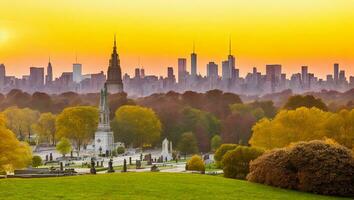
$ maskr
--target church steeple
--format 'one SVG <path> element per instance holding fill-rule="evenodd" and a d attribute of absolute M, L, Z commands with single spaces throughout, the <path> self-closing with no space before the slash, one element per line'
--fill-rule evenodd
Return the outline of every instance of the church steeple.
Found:
<path fill-rule="evenodd" d="M 114 38 L 113 51 L 110 58 L 109 63 L 107 74 L 107 81 L 106 81 L 108 92 L 113 93 L 119 93 L 123 91 L 123 86 L 121 72 L 120 62 L 119 55 L 117 52 L 116 39 L 116 34 L 114 34 Z"/>

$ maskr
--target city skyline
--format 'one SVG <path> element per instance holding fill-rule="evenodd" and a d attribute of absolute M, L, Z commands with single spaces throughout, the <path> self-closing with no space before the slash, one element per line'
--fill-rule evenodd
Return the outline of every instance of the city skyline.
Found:
<path fill-rule="evenodd" d="M 255 67 L 264 73 L 266 64 L 281 64 L 286 74 L 297 73 L 302 65 L 307 65 L 311 71 L 323 79 L 332 72 L 331 67 L 334 63 L 339 63 L 348 74 L 354 74 L 354 38 L 354 24 L 351 20 L 353 16 L 354 2 L 341 0 L 337 1 L 322 0 L 289 2 L 277 0 L 251 2 L 261 5 L 256 7 L 242 1 L 225 1 L 216 2 L 208 1 L 175 1 L 152 3 L 148 1 L 126 2 L 103 2 L 85 1 L 65 2 L 54 1 L 49 3 L 40 1 L 26 2 L 8 1 L 2 2 L 3 7 L 10 8 L 2 11 L 3 16 L 0 22 L 0 62 L 6 65 L 8 74 L 17 76 L 29 73 L 28 67 L 46 67 L 49 55 L 53 65 L 53 73 L 56 78 L 64 71 L 70 71 L 77 55 L 78 62 L 83 64 L 83 74 L 105 71 L 111 48 L 112 35 L 117 32 L 117 44 L 121 60 L 122 73 L 134 74 L 135 67 L 144 67 L 149 74 L 166 75 L 166 67 L 173 67 L 177 72 L 177 58 L 187 58 L 187 68 L 190 72 L 190 54 L 195 43 L 195 51 L 198 56 L 198 74 L 206 75 L 206 66 L 211 60 L 220 66 L 228 54 L 228 42 L 230 34 L 233 42 L 232 52 L 236 59 L 236 65 L 243 77 Z"/>

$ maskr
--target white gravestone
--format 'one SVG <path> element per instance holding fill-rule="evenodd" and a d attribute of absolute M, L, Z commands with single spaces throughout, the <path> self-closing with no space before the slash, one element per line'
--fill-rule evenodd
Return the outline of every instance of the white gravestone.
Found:
<path fill-rule="evenodd" d="M 170 142 L 165 138 L 162 143 L 162 149 L 160 157 L 161 155 L 163 159 L 163 161 L 168 161 L 172 160 L 172 142 Z"/>

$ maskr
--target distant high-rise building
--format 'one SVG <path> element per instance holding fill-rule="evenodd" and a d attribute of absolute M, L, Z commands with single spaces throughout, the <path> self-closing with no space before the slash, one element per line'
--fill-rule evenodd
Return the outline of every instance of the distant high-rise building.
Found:
<path fill-rule="evenodd" d="M 45 82 L 46 85 L 50 85 L 52 83 L 53 79 L 53 72 L 52 65 L 50 61 L 50 58 L 48 64 L 47 69 L 47 73 L 46 77 Z"/>
<path fill-rule="evenodd" d="M 231 76 L 230 74 L 229 63 L 227 59 L 226 61 L 222 61 L 222 79 L 225 80 L 229 80 Z"/>
<path fill-rule="evenodd" d="M 309 82 L 308 77 L 308 66 L 302 66 L 301 69 L 301 74 L 302 84 L 303 86 L 307 86 L 308 84 L 308 80 Z"/>
<path fill-rule="evenodd" d="M 140 77 L 143 78 L 145 77 L 145 71 L 143 67 L 140 71 Z"/>
<path fill-rule="evenodd" d="M 211 79 L 217 79 L 218 77 L 218 65 L 214 62 L 209 62 L 207 65 L 207 77 Z"/>
<path fill-rule="evenodd" d="M 76 83 L 80 83 L 82 79 L 82 65 L 78 63 L 74 63 L 73 66 L 73 81 Z"/>
<path fill-rule="evenodd" d="M 135 68 L 135 78 L 140 78 L 140 69 L 139 68 Z"/>
<path fill-rule="evenodd" d="M 186 67 L 186 62 L 187 62 L 185 58 L 179 58 L 178 61 L 178 83 L 185 83 L 186 78 L 187 74 Z"/>
<path fill-rule="evenodd" d="M 346 82 L 345 71 L 344 70 L 340 70 L 339 74 L 339 78 L 338 79 L 339 83 L 343 84 L 344 83 Z"/>
<path fill-rule="evenodd" d="M 339 74 L 339 65 L 340 64 L 336 63 L 334 65 L 334 72 L 333 77 L 335 85 L 336 84 L 338 84 Z"/>
<path fill-rule="evenodd" d="M 230 37 L 229 44 L 229 52 L 228 59 L 229 71 L 229 75 L 230 75 L 229 79 L 236 79 L 238 78 L 237 73 L 235 70 L 235 58 L 232 54 L 231 39 Z"/>
<path fill-rule="evenodd" d="M 193 53 L 191 55 L 191 75 L 192 77 L 196 77 L 197 73 L 197 54 L 195 52 L 195 48 L 193 44 Z"/>
<path fill-rule="evenodd" d="M 30 67 L 29 83 L 32 88 L 36 90 L 41 89 L 44 85 L 44 68 L 42 67 Z"/>
<path fill-rule="evenodd" d="M 4 90 L 5 86 L 5 82 L 6 72 L 5 66 L 4 64 L 0 64 L 0 91 Z"/>
<path fill-rule="evenodd" d="M 172 67 L 168 67 L 167 70 L 167 78 L 169 79 L 173 79 L 174 78 L 174 74 L 173 69 Z"/>
<path fill-rule="evenodd" d="M 109 65 L 107 73 L 107 81 L 106 79 L 107 88 L 108 92 L 112 94 L 117 93 L 123 92 L 123 85 L 121 72 L 120 61 L 119 56 L 117 52 L 116 41 L 116 37 L 114 37 L 114 42 L 113 51 L 111 55 L 111 59 L 109 61 Z"/>
<path fill-rule="evenodd" d="M 275 92 L 276 87 L 278 86 L 281 79 L 281 65 L 266 65 L 266 79 L 270 84 L 272 92 Z"/>

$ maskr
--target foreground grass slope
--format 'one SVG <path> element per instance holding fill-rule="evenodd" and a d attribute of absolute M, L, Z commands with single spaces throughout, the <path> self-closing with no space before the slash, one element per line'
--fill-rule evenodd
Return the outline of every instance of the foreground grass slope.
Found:
<path fill-rule="evenodd" d="M 0 180 L 0 199 L 58 199 L 86 200 L 93 199 L 184 199 L 182 200 L 191 199 L 245 199 L 249 200 L 253 199 L 292 200 L 290 199 L 303 200 L 313 199 L 320 200 L 342 199 L 340 198 L 321 196 L 312 194 L 280 189 L 272 187 L 219 177 L 203 175 L 191 174 L 155 173 L 126 173 L 120 174 L 91 175 L 59 178 L 23 179 L 4 179 Z"/>

